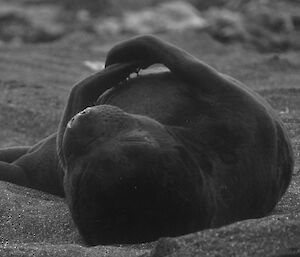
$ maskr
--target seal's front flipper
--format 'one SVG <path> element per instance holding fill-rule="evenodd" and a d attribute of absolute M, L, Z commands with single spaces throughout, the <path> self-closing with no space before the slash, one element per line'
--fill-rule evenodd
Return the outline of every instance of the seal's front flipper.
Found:
<path fill-rule="evenodd" d="M 10 163 L 16 160 L 22 156 L 27 153 L 30 148 L 31 147 L 25 146 L 21 146 L 19 147 L 12 147 L 0 149 L 0 161 Z"/>
<path fill-rule="evenodd" d="M 22 186 L 28 187 L 29 185 L 29 181 L 23 169 L 17 165 L 0 161 L 0 180 L 1 180 L 12 183 Z"/>

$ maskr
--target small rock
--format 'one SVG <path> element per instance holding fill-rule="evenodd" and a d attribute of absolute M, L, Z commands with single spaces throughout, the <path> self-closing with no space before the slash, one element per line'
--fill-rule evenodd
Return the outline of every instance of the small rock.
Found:
<path fill-rule="evenodd" d="M 228 42 L 236 40 L 244 40 L 245 36 L 247 33 L 244 26 L 244 18 L 240 13 L 226 9 L 211 8 L 206 12 L 205 16 L 209 24 L 209 33 L 215 38 L 222 42 Z"/>

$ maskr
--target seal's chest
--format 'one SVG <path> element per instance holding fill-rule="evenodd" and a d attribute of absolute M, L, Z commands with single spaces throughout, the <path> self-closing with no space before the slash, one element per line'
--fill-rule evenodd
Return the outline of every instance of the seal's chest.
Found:
<path fill-rule="evenodd" d="M 154 119 L 164 124 L 171 125 L 176 125 L 176 120 L 179 114 L 186 110 L 187 112 L 190 107 L 191 103 L 187 93 L 188 86 L 169 72 L 165 72 L 156 74 L 142 75 L 128 80 L 122 83 L 122 84 L 107 91 L 98 99 L 97 104 L 107 104 L 117 106 L 127 112 L 135 114 L 145 115 Z"/>

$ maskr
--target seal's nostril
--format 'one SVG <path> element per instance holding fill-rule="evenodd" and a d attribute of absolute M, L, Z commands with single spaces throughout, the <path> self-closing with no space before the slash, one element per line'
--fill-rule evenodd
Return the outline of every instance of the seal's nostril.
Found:
<path fill-rule="evenodd" d="M 72 117 L 74 118 L 70 118 L 72 119 L 68 122 L 67 127 L 70 128 L 73 126 L 74 126 L 74 121 L 75 123 L 76 116 Z"/>
<path fill-rule="evenodd" d="M 85 109 L 78 113 L 70 119 L 70 120 L 67 125 L 68 128 L 74 128 L 78 126 L 78 124 L 79 124 L 83 121 L 87 121 L 89 118 L 88 114 L 92 113 L 92 108 L 89 107 Z"/>
<path fill-rule="evenodd" d="M 89 113 L 92 109 L 93 108 L 88 107 L 82 111 L 77 114 L 82 115 L 84 115 Z"/>

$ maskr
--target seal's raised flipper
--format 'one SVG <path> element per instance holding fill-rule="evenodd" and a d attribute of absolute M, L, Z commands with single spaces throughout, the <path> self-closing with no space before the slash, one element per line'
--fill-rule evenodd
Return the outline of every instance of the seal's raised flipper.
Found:
<path fill-rule="evenodd" d="M 139 69 L 140 68 L 144 69 L 155 63 L 160 63 L 164 65 L 172 72 L 192 86 L 195 86 L 205 93 L 214 92 L 215 87 L 227 86 L 223 83 L 227 81 L 222 75 L 213 68 L 185 51 L 167 42 L 163 41 L 156 37 L 148 35 L 144 36 L 139 36 L 120 43 L 113 47 L 108 53 L 105 66 L 108 67 L 115 63 L 130 62 L 136 62 L 140 63 Z"/>

